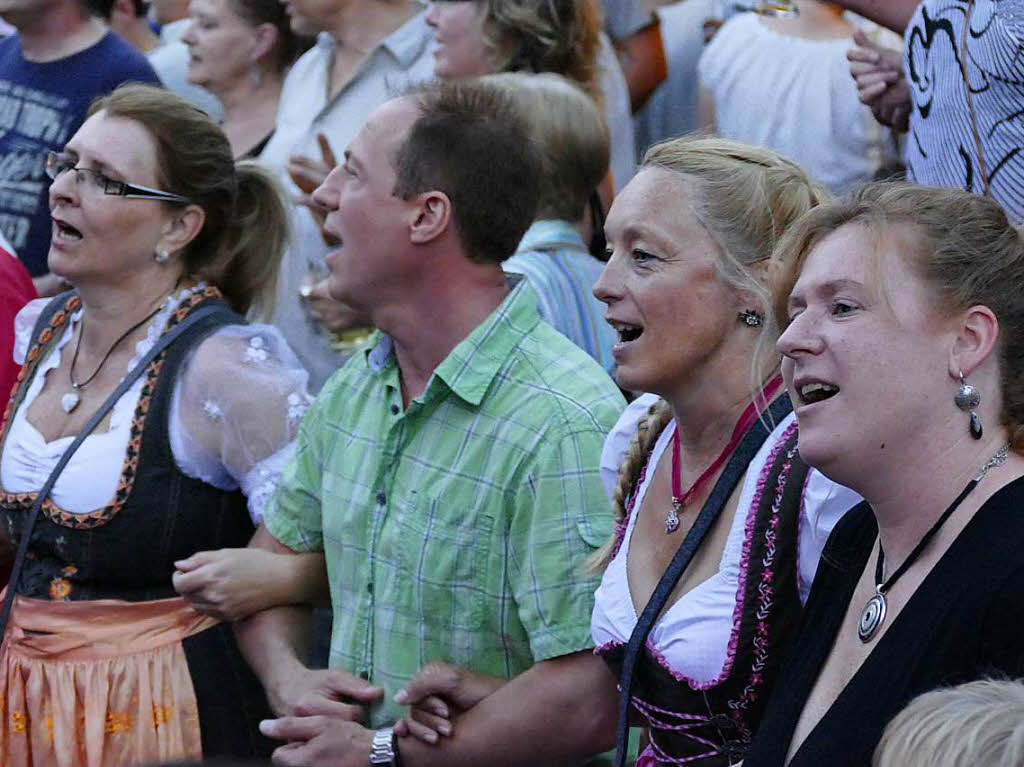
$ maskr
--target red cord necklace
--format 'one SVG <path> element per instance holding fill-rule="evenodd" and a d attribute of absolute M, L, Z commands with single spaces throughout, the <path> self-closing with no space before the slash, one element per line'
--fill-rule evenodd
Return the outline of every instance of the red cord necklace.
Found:
<path fill-rule="evenodd" d="M 783 384 L 781 376 L 777 376 L 768 383 L 757 398 L 746 407 L 739 419 L 726 446 L 715 460 L 695 481 L 684 493 L 681 488 L 680 443 L 678 425 L 676 425 L 673 437 L 671 484 L 672 504 L 665 519 L 666 535 L 675 532 L 680 526 L 679 514 L 687 503 L 696 496 L 727 459 L 760 414 L 757 403 L 769 403 Z"/>

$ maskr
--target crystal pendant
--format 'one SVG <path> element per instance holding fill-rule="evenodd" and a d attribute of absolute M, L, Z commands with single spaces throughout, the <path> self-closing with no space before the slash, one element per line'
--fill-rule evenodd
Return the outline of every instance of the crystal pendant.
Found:
<path fill-rule="evenodd" d="M 679 501 L 675 499 L 673 499 L 672 505 L 665 519 L 666 534 L 670 534 L 676 531 L 679 527 L 680 521 L 678 513 L 681 507 Z"/>
<path fill-rule="evenodd" d="M 61 408 L 65 413 L 70 414 L 78 405 L 80 401 L 80 397 L 77 391 L 70 391 L 62 396 L 61 401 Z"/>

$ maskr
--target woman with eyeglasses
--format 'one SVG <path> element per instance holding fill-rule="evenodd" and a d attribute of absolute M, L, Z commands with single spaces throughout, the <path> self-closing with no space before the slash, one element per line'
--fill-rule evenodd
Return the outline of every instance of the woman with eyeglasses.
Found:
<path fill-rule="evenodd" d="M 245 546 L 287 456 L 307 401 L 305 373 L 274 328 L 245 324 L 243 314 L 266 310 L 286 232 L 286 214 L 274 182 L 255 165 L 235 164 L 227 138 L 205 114 L 167 91 L 132 84 L 94 103 L 88 119 L 62 150 L 45 158 L 53 228 L 48 268 L 75 286 L 69 293 L 28 304 L 17 317 L 15 357 L 25 363 L 0 428 L 0 523 L 10 544 L 28 546 L 10 584 L 14 596 L 0 655 L 0 759 L 6 766 L 106 767 L 222 754 L 243 756 L 269 752 L 256 727 L 266 710 L 262 689 L 238 652 L 228 625 L 198 613 L 176 596 L 171 581 L 175 562 L 203 549 Z M 76 435 L 109 403 L 113 406 L 75 450 Z"/>

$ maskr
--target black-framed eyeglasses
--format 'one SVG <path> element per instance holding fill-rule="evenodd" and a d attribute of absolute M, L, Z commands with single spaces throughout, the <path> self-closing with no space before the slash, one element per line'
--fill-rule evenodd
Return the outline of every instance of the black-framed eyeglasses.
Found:
<path fill-rule="evenodd" d="M 76 175 L 76 183 L 86 183 L 89 188 L 107 195 L 141 199 L 151 199 L 169 202 L 188 203 L 188 199 L 178 194 L 134 184 L 113 180 L 97 169 L 76 167 L 70 156 L 51 151 L 45 154 L 44 170 L 51 180 L 55 180 L 68 171 L 74 171 Z"/>

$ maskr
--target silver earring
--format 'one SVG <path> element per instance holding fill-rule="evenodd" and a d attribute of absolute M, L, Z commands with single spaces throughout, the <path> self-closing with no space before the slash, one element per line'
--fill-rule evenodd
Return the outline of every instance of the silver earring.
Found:
<path fill-rule="evenodd" d="M 762 326 L 764 319 L 763 315 L 754 310 L 748 309 L 739 313 L 739 319 L 750 327 L 758 327 Z"/>
<path fill-rule="evenodd" d="M 253 64 L 250 69 L 249 74 L 250 80 L 254 86 L 258 88 L 262 85 L 263 79 L 263 73 L 259 66 L 255 64 Z"/>
<path fill-rule="evenodd" d="M 170 253 L 165 249 L 161 248 L 157 249 L 154 255 L 154 260 L 158 263 L 162 264 L 168 262 L 170 258 Z"/>
<path fill-rule="evenodd" d="M 962 411 L 969 412 L 969 430 L 972 437 L 977 440 L 983 436 L 983 430 L 979 417 L 975 411 L 981 401 L 981 395 L 977 388 L 967 384 L 962 370 L 958 370 L 960 384 L 954 397 L 955 406 Z"/>

